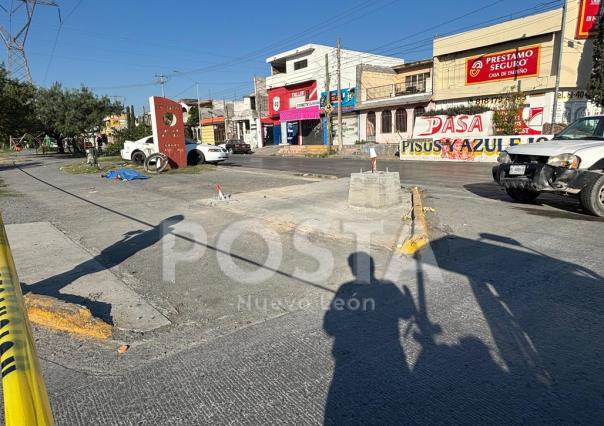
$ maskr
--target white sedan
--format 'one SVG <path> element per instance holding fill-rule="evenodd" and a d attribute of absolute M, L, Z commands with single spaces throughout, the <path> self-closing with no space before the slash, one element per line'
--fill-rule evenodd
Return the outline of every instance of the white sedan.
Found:
<path fill-rule="evenodd" d="M 227 151 L 221 147 L 213 145 L 198 143 L 190 139 L 185 139 L 185 144 L 187 156 L 187 165 L 193 165 L 207 163 L 217 163 L 228 159 L 229 155 Z M 148 156 L 157 152 L 154 143 L 153 136 L 148 136 L 135 141 L 125 141 L 123 149 L 120 152 L 122 159 L 133 162 L 138 165 L 142 165 Z"/>

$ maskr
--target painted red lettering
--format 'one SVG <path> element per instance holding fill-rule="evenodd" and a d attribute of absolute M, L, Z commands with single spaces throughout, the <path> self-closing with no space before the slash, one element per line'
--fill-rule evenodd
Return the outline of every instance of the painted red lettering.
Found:
<path fill-rule="evenodd" d="M 472 120 L 468 129 L 468 132 L 472 132 L 476 130 L 480 132 L 483 132 L 483 126 L 482 117 L 479 115 L 475 115 Z"/>
<path fill-rule="evenodd" d="M 459 133 L 463 133 L 467 131 L 468 127 L 467 121 L 469 117 L 466 115 L 462 115 L 458 117 L 457 122 L 457 127 L 456 131 Z"/>
<path fill-rule="evenodd" d="M 446 132 L 455 133 L 455 128 L 453 118 L 452 116 L 448 116 L 446 120 L 442 130 L 442 133 L 448 133 Z"/>

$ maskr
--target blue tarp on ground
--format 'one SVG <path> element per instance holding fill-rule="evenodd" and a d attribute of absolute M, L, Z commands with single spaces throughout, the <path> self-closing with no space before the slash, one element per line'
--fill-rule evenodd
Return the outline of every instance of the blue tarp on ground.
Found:
<path fill-rule="evenodd" d="M 135 170 L 130 169 L 126 168 L 120 168 L 122 169 L 112 170 L 108 171 L 104 176 L 108 179 L 119 179 L 123 181 L 130 181 L 140 179 L 148 179 L 149 177 Z"/>

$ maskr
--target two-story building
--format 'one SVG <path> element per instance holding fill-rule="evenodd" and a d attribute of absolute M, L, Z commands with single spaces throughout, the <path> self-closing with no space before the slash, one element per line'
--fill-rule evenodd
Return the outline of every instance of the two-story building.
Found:
<path fill-rule="evenodd" d="M 259 132 L 257 132 L 257 118 L 258 118 L 255 95 L 249 95 L 233 102 L 233 115 L 232 119 L 234 130 L 234 139 L 241 140 L 251 145 L 252 148 L 257 148 L 259 145 Z"/>
<path fill-rule="evenodd" d="M 526 129 L 539 134 L 546 123 L 567 123 L 585 115 L 598 113 L 599 109 L 585 97 L 592 66 L 593 32 L 589 30 L 597 20 L 601 7 L 601 0 L 566 0 L 566 12 L 565 33 L 561 34 L 563 12 L 561 8 L 450 36 L 436 38 L 433 45 L 434 65 L 434 100 L 438 109 L 444 109 L 455 106 L 477 104 L 495 108 L 501 103 L 501 98 L 510 92 L 521 91 L 526 95 L 524 118 Z M 559 90 L 557 106 L 554 112 L 554 96 L 557 77 L 559 77 Z"/>
<path fill-rule="evenodd" d="M 268 114 L 262 118 L 264 144 L 294 144 L 305 145 L 326 143 L 327 137 L 324 131 L 320 101 L 322 94 L 325 99 L 333 96 L 332 92 L 337 90 L 337 59 L 336 48 L 317 44 L 308 44 L 298 48 L 270 57 L 265 61 L 271 66 L 271 75 L 266 78 L 266 86 L 268 101 Z M 342 102 L 346 115 L 343 121 L 347 123 L 346 143 L 354 144 L 358 137 L 358 117 L 356 112 L 357 66 L 364 64 L 373 64 L 381 66 L 395 66 L 403 63 L 403 59 L 365 53 L 346 49 L 340 49 Z"/>
<path fill-rule="evenodd" d="M 374 65 L 365 65 L 359 66 L 359 74 L 360 84 L 362 88 L 357 107 L 360 119 L 360 140 L 368 142 L 383 143 L 398 143 L 403 139 L 408 139 L 412 136 L 415 117 L 431 107 L 432 87 L 432 60 L 422 60 L 390 67 L 378 67 Z"/>

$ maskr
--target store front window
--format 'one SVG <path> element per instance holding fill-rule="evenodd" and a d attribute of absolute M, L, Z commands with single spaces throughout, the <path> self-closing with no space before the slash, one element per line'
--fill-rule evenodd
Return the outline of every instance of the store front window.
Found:
<path fill-rule="evenodd" d="M 405 109 L 397 109 L 395 114 L 395 127 L 397 132 L 407 132 L 407 113 Z"/>
<path fill-rule="evenodd" d="M 381 117 L 381 133 L 391 133 L 392 131 L 392 115 L 391 111 L 387 110 L 386 110 L 382 112 Z"/>

